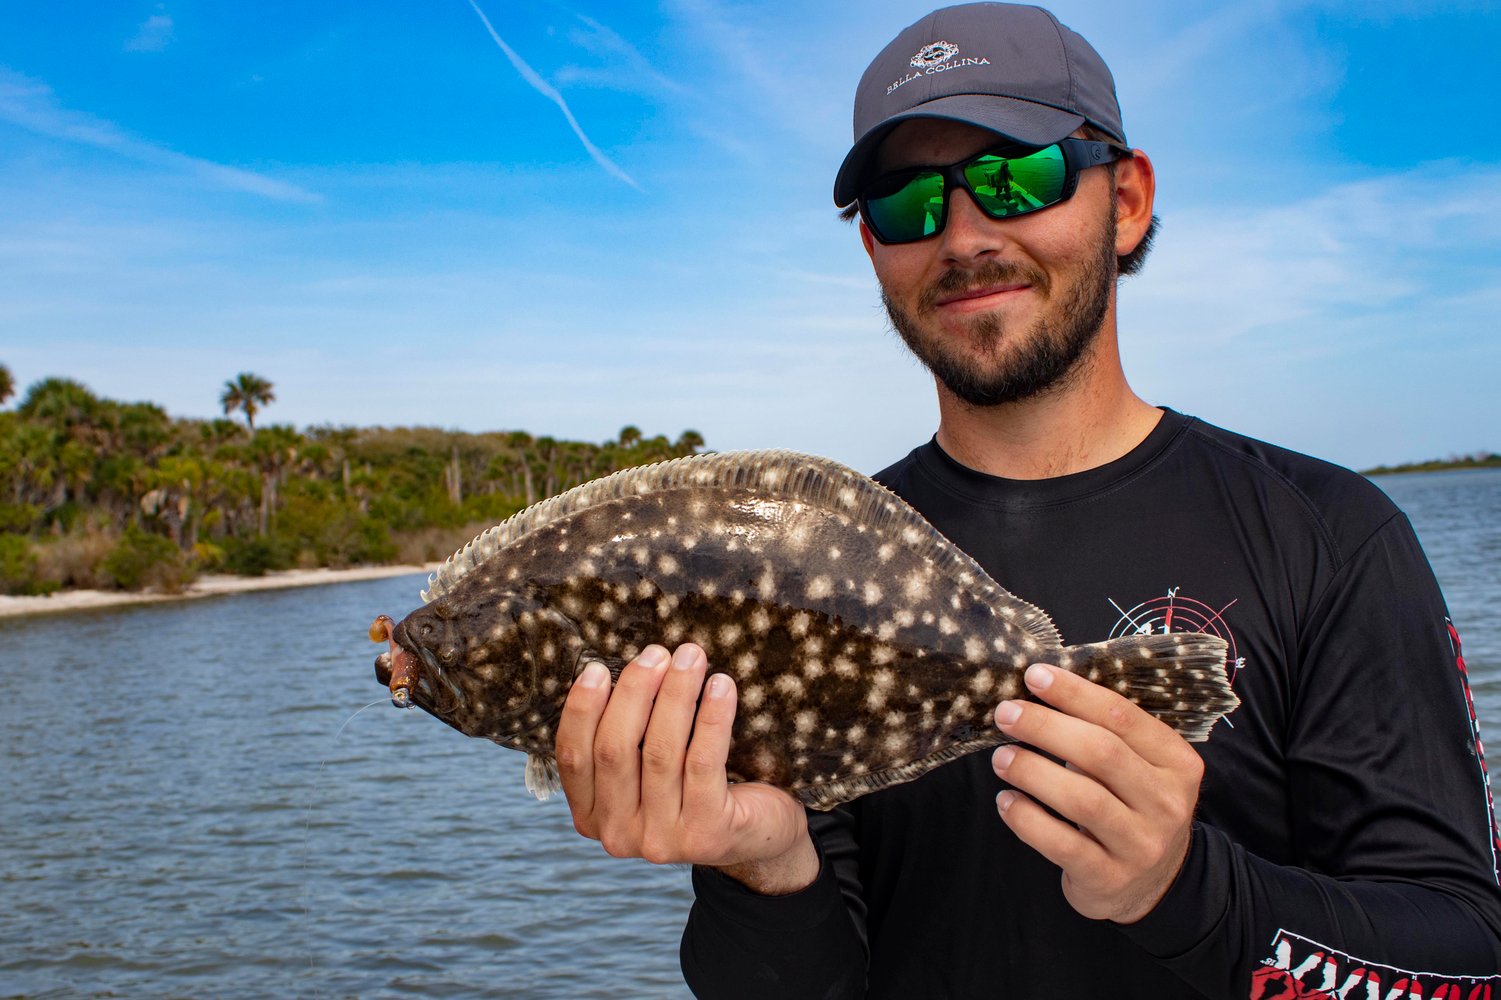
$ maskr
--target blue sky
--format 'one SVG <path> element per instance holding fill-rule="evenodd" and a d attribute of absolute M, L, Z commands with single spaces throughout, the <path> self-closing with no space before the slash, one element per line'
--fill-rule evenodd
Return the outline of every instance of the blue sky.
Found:
<path fill-rule="evenodd" d="M 675 0 L 652 3 L 438 1 L 0 3 L 0 356 L 23 385 L 49 374 L 79 378 L 103 396 L 160 401 L 174 414 L 213 416 L 222 382 L 245 369 L 274 380 L 278 397 L 264 419 L 297 424 L 423 424 L 606 440 L 628 423 L 671 435 L 692 426 L 716 449 L 779 446 L 826 454 L 871 473 L 928 437 L 937 421 L 930 383 L 888 330 L 856 232 L 836 220 L 829 189 L 848 142 L 852 89 L 869 58 L 926 4 Z M 1144 273 L 1122 286 L 1121 333 L 1128 372 L 1141 395 L 1223 425 L 1353 466 L 1501 448 L 1501 134 L 1488 119 L 1500 90 L 1501 4 L 1452 2 L 1070 2 L 1052 9 L 1094 43 L 1114 70 L 1129 139 L 1154 157 L 1164 231 Z"/>

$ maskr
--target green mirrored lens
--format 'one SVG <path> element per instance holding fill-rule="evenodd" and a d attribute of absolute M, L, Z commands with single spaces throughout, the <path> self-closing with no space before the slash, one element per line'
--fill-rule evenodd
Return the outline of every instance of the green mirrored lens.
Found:
<path fill-rule="evenodd" d="M 1066 173 L 1062 150 L 1055 145 L 1024 156 L 1011 158 L 993 155 L 980 156 L 964 166 L 964 175 L 975 195 L 977 203 L 986 213 L 995 218 L 1002 218 L 1030 212 L 1056 203 L 1061 195 Z"/>
<path fill-rule="evenodd" d="M 919 239 L 937 232 L 943 215 L 944 179 L 940 173 L 928 171 L 922 171 L 912 175 L 891 193 L 866 193 L 865 204 L 870 222 L 878 237 L 887 242 L 901 242 Z"/>

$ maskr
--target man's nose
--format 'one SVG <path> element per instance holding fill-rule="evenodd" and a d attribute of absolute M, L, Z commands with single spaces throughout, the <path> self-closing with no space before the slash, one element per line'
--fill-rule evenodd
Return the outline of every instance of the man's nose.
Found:
<path fill-rule="evenodd" d="M 946 223 L 940 236 L 941 250 L 945 257 L 958 261 L 970 260 L 1002 252 L 1008 240 L 1005 223 L 989 218 L 978 206 L 968 191 L 960 189 L 950 192 Z"/>

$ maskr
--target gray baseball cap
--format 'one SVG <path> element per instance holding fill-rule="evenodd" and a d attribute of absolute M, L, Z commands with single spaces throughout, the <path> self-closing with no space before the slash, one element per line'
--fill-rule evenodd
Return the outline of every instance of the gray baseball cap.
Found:
<path fill-rule="evenodd" d="M 870 64 L 857 87 L 854 108 L 854 144 L 838 171 L 834 188 L 834 202 L 842 207 L 855 200 L 867 163 L 885 135 L 901 121 L 914 118 L 939 118 L 974 124 L 1026 145 L 1045 146 L 1066 137 L 1088 122 L 1122 143 L 1126 142 L 1112 76 L 1104 61 L 1088 42 L 1040 7 L 1001 3 L 971 3 L 935 10 L 900 33 Z"/>

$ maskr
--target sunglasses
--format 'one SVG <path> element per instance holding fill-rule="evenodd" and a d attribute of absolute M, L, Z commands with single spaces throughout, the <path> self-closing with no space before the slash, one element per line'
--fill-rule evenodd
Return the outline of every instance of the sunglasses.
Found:
<path fill-rule="evenodd" d="M 919 241 L 942 232 L 947 219 L 950 192 L 957 188 L 967 191 L 979 208 L 991 219 L 1002 220 L 1041 210 L 1064 201 L 1075 192 L 1079 171 L 1114 161 L 1130 154 L 1128 149 L 1113 143 L 1067 138 L 1049 146 L 1024 152 L 1014 145 L 994 148 L 964 161 L 945 166 L 918 166 L 882 175 L 872 180 L 857 199 L 861 216 L 877 240 L 886 245 Z"/>

